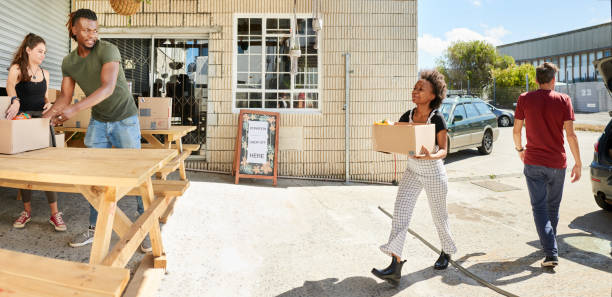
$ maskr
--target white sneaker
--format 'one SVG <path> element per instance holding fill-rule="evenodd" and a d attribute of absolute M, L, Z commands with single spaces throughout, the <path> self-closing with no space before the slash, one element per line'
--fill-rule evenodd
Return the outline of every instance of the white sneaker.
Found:
<path fill-rule="evenodd" d="M 72 247 L 80 247 L 89 244 L 93 243 L 94 238 L 95 228 L 90 226 L 85 232 L 76 235 L 68 244 Z"/>

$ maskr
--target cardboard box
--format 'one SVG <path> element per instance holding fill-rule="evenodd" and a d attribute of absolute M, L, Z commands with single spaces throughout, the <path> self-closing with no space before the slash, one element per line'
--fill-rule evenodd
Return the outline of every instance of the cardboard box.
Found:
<path fill-rule="evenodd" d="M 61 148 L 65 147 L 65 134 L 63 133 L 57 133 L 56 131 L 55 138 L 56 145 L 55 147 Z M 52 147 L 52 145 L 51 140 L 49 146 Z"/>
<path fill-rule="evenodd" d="M 1 120 L 5 119 L 6 115 L 6 112 L 9 107 L 11 103 L 10 97 L 6 96 L 0 96 L 0 120 Z"/>
<path fill-rule="evenodd" d="M 19 120 L 0 120 L 0 148 L 0 154 L 12 154 L 49 147 L 50 139 L 49 119 L 35 118 L 37 119 Z"/>
<path fill-rule="evenodd" d="M 64 127 L 75 128 L 87 128 L 91 118 L 91 108 L 87 108 L 89 109 L 82 110 L 70 119 L 64 122 L 63 125 Z M 77 103 L 78 101 L 82 99 L 77 98 L 73 99 L 73 104 Z"/>
<path fill-rule="evenodd" d="M 60 95 L 60 90 L 49 88 L 46 95 L 49 102 L 54 103 Z"/>
<path fill-rule="evenodd" d="M 140 128 L 142 129 L 159 130 L 169 129 L 171 126 L 172 102 L 172 98 L 156 97 L 139 97 L 138 101 Z"/>
<path fill-rule="evenodd" d="M 424 146 L 432 153 L 435 146 L 435 124 L 397 124 L 395 125 L 373 125 L 372 130 L 372 138 L 373 150 L 383 152 L 402 154 L 411 156 L 420 155 L 421 147 Z"/>

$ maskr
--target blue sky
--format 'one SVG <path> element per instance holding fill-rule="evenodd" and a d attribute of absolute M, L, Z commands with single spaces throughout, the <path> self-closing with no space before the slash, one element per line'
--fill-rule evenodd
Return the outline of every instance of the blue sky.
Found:
<path fill-rule="evenodd" d="M 442 56 L 444 51 L 452 41 L 483 39 L 497 45 L 554 34 L 599 24 L 609 22 L 611 17 L 611 0 L 458 0 L 418 0 L 418 51 L 419 69 L 430 68 L 434 67 L 436 58 Z"/>

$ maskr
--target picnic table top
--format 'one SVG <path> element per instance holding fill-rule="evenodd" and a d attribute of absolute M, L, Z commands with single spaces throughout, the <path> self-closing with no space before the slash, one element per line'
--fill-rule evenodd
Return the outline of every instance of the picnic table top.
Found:
<path fill-rule="evenodd" d="M 168 129 L 157 130 L 145 129 L 141 129 L 141 134 L 163 134 L 167 135 L 178 134 L 184 135 L 188 133 L 197 129 L 197 126 L 172 126 Z M 57 126 L 59 127 L 55 127 L 55 131 L 74 132 L 87 132 L 87 127 L 83 128 L 69 127 Z"/>
<path fill-rule="evenodd" d="M 37 182 L 74 185 L 85 185 L 123 187 L 135 187 L 139 185 L 179 154 L 177 150 L 167 149 L 151 150 L 129 149 L 97 149 L 75 148 L 46 148 L 38 150 L 12 155 L 0 155 L 0 179 L 28 182 Z"/>

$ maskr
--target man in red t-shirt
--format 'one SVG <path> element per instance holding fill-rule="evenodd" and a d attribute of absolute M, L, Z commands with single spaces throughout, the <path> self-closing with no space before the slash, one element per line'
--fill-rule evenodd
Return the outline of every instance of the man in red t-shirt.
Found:
<path fill-rule="evenodd" d="M 521 94 L 518 99 L 515 114 L 515 122 L 513 132 L 513 139 L 520 158 L 524 163 L 524 172 L 530 196 L 535 224 L 543 249 L 546 255 L 542 265 L 553 267 L 558 265 L 558 249 L 556 239 L 556 230 L 559 217 L 559 206 L 561 202 L 566 169 L 566 155 L 564 147 L 563 130 L 565 130 L 570 149 L 576 163 L 571 172 L 571 183 L 578 181 L 581 176 L 581 162 L 577 137 L 573 128 L 574 114 L 570 96 L 554 91 L 557 68 L 554 64 L 547 62 L 536 68 L 536 79 L 539 86 L 538 90 Z M 526 148 L 522 147 L 522 129 L 524 121 L 527 141 Z"/>

